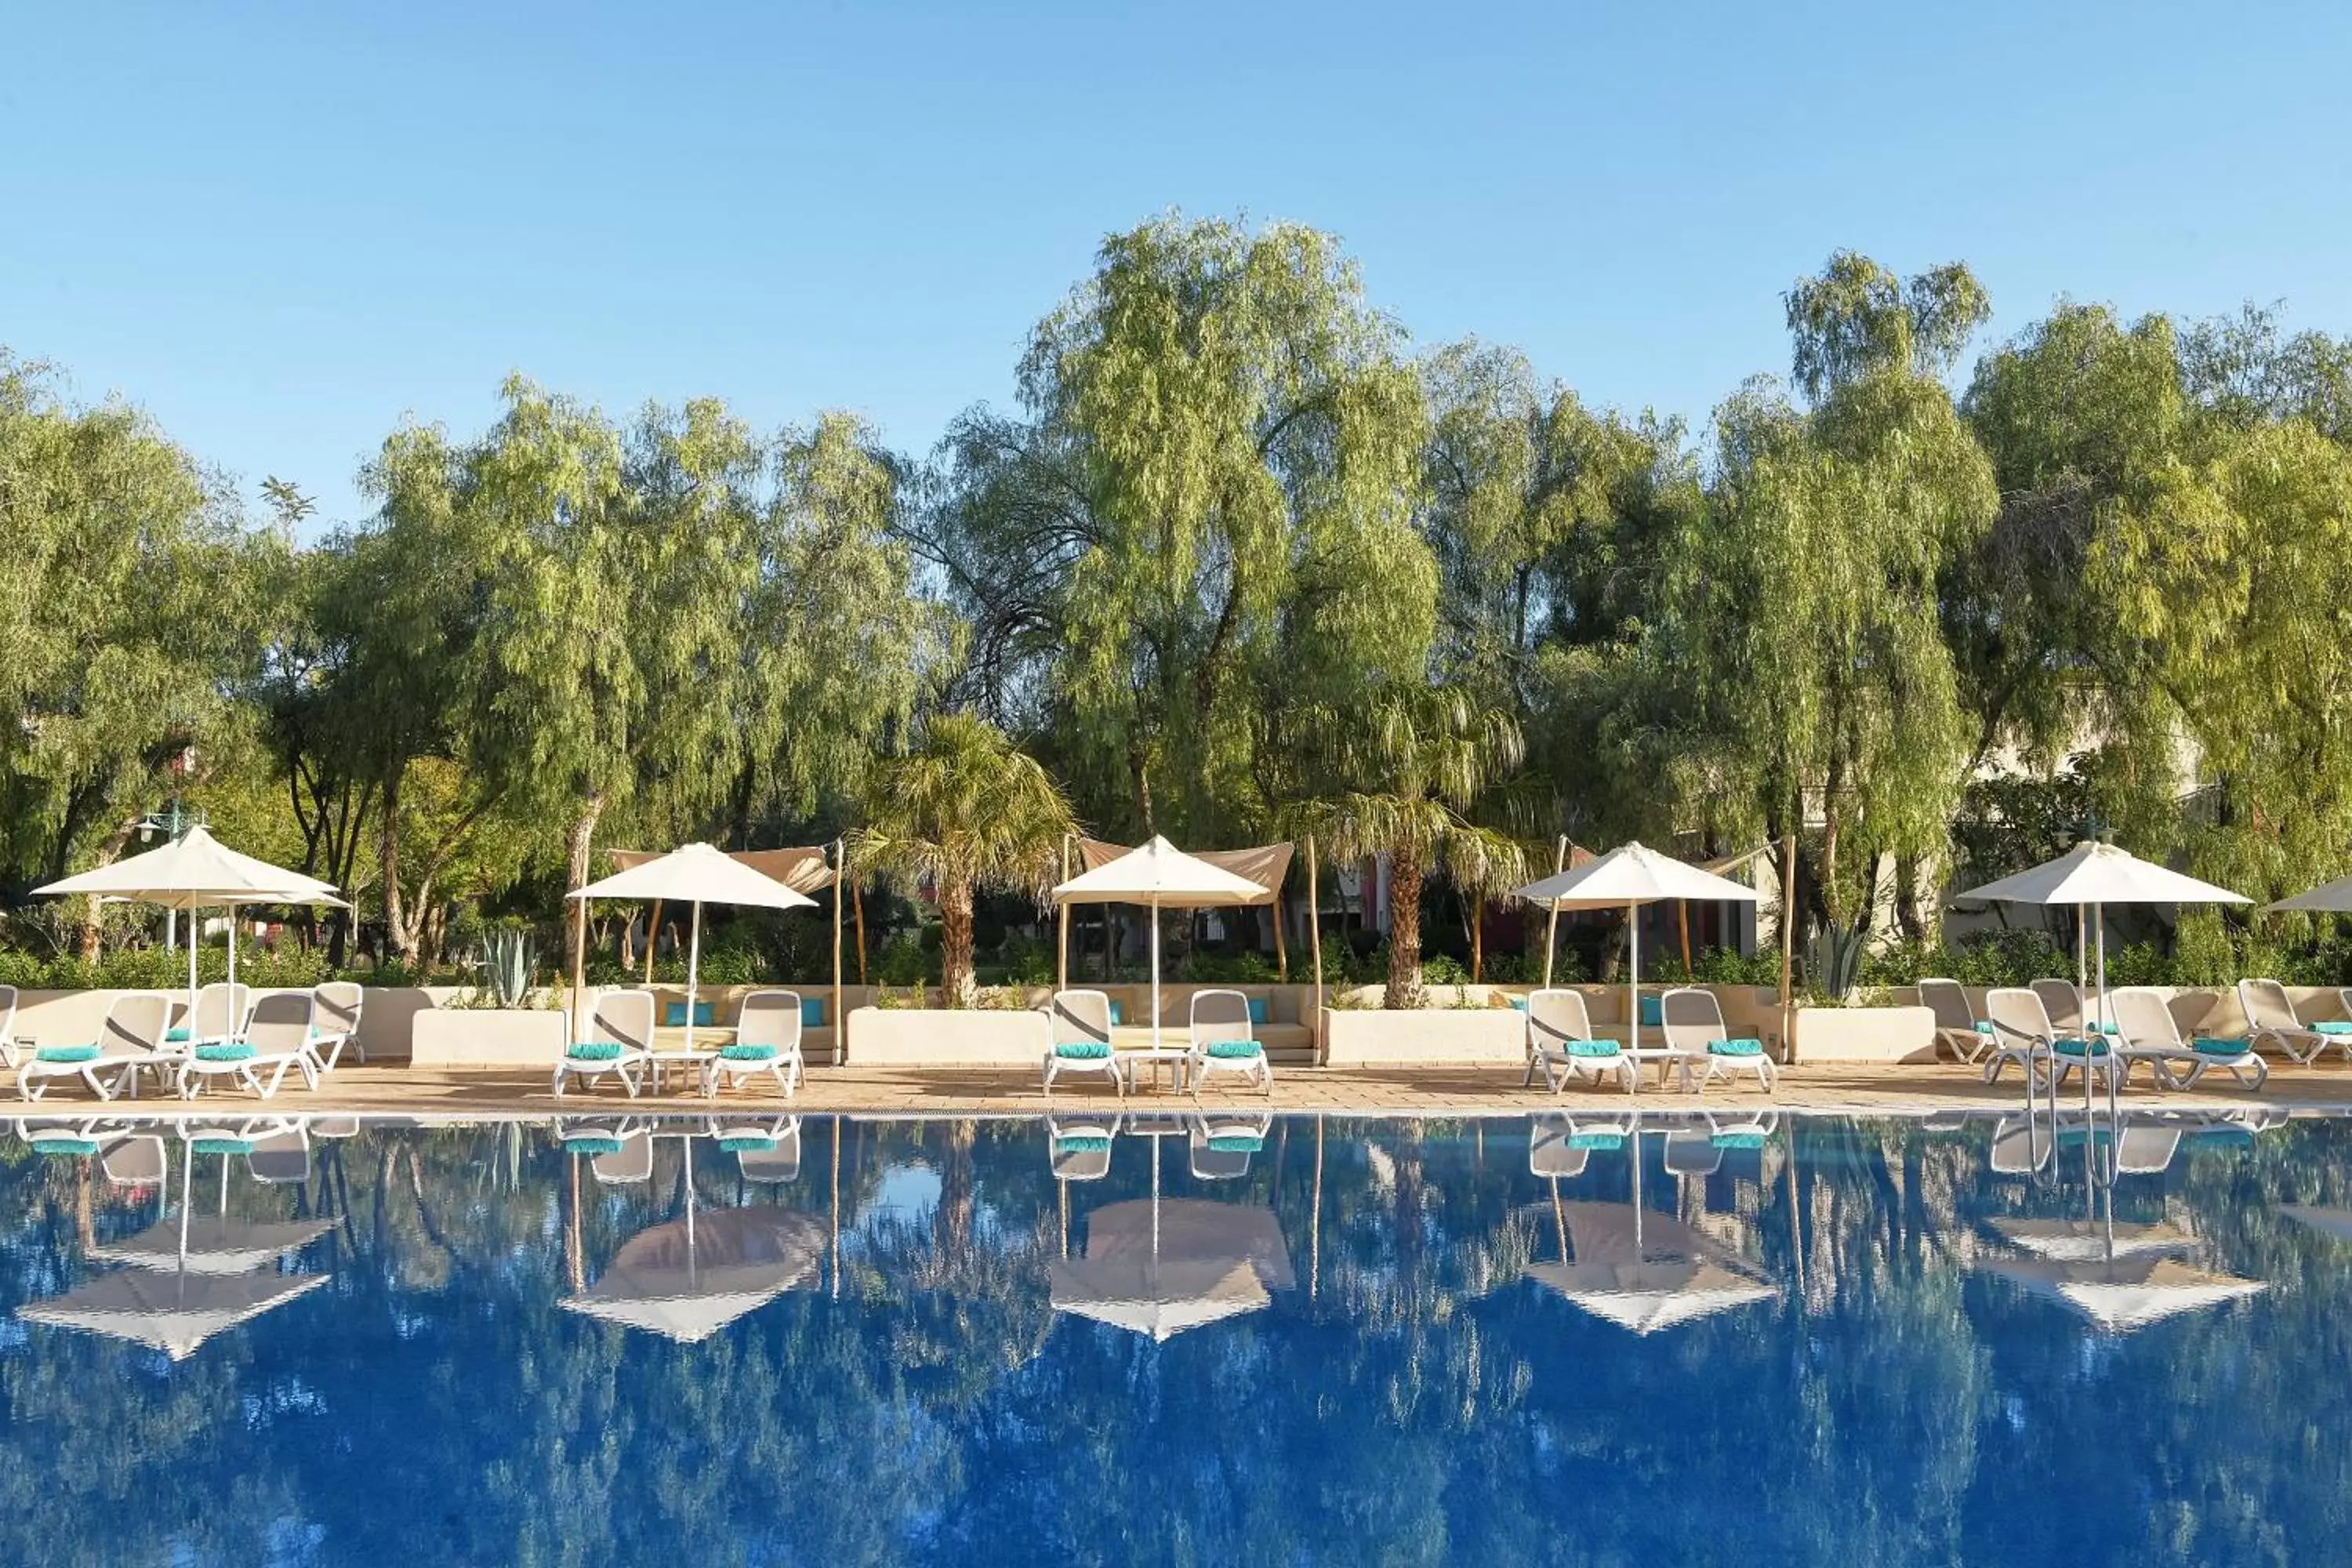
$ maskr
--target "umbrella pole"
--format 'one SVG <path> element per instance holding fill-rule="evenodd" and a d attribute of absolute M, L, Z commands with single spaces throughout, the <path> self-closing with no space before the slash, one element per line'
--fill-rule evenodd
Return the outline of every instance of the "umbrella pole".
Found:
<path fill-rule="evenodd" d="M 847 874 L 846 845 L 845 837 L 836 839 L 835 849 L 835 875 L 832 915 L 833 935 L 833 1002 L 831 1020 L 835 1035 L 834 1060 L 838 1064 L 845 1060 L 845 1033 L 844 1005 L 844 935 L 842 902 Z"/>
<path fill-rule="evenodd" d="M 1639 1005 L 1640 989 L 1638 904 L 1628 904 L 1629 942 L 1629 1017 L 1631 1049 L 1639 1051 L 1640 1009 Z"/>
<path fill-rule="evenodd" d="M 694 1047 L 694 1026 L 698 985 L 698 945 L 701 903 L 698 900 L 691 905 L 689 954 L 687 991 L 685 1048 L 689 1055 Z"/>
<path fill-rule="evenodd" d="M 1060 901 L 1057 912 L 1057 990 L 1066 991 L 1068 987 L 1068 956 L 1070 924 L 1070 910 L 1067 901 Z M 1069 861 L 1069 836 L 1066 834 L 1063 837 L 1060 860 L 1061 881 L 1070 880 Z"/>
<path fill-rule="evenodd" d="M 199 990 L 197 927 L 194 912 L 192 908 L 187 953 L 188 963 L 188 1013 L 185 1020 L 191 1043 L 194 1039 L 197 994 Z"/>
<path fill-rule="evenodd" d="M 1314 1040 L 1317 1062 L 1324 1061 L 1322 1047 L 1324 993 L 1324 980 L 1319 927 L 1319 888 L 1315 838 L 1310 834 L 1307 838 L 1307 885 L 1315 994 L 1314 1004 Z"/>
<path fill-rule="evenodd" d="M 1161 1043 L 1160 949 L 1160 938 L 1159 920 L 1160 905 L 1156 892 L 1150 902 L 1151 942 L 1150 977 L 1152 1009 L 1153 1047 L 1156 1050 Z M 1157 1162 L 1155 1153 L 1154 1172 L 1156 1180 Z"/>
<path fill-rule="evenodd" d="M 653 983 L 655 957 L 663 909 L 664 900 L 656 897 L 653 901 L 647 925 L 643 974 L 645 985 L 650 986 Z"/>

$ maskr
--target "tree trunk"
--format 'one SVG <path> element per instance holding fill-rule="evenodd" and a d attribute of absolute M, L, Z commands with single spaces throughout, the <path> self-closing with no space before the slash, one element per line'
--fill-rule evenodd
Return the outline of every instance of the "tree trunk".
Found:
<path fill-rule="evenodd" d="M 385 781 L 380 837 L 380 868 L 387 950 L 399 951 L 402 947 L 404 924 L 401 896 L 398 849 L 398 806 L 401 770 L 396 766 Z"/>
<path fill-rule="evenodd" d="M 79 955 L 85 963 L 97 963 L 101 954 L 103 927 L 101 908 L 96 897 L 75 900 L 85 910 L 79 931 Z M 90 869 L 110 865 L 119 859 L 137 826 L 137 818 L 122 822 L 100 847 Z"/>
<path fill-rule="evenodd" d="M 567 834 L 567 890 L 583 886 L 587 883 L 594 830 L 606 800 L 601 788 L 588 793 L 581 814 Z M 588 909 L 586 900 L 567 900 L 571 905 L 572 945 L 572 988 L 575 1031 L 581 1026 L 578 1016 L 580 1000 L 583 994 Z"/>
<path fill-rule="evenodd" d="M 1391 850 L 1390 963 L 1384 1005 L 1390 1008 L 1418 1008 L 1423 999 L 1420 924 L 1423 871 L 1418 847 L 1401 844 Z"/>
<path fill-rule="evenodd" d="M 973 971 L 973 889 L 968 878 L 942 877 L 938 885 L 939 906 L 942 922 L 942 1004 L 949 1007 L 970 1006 L 976 999 L 977 985 Z"/>

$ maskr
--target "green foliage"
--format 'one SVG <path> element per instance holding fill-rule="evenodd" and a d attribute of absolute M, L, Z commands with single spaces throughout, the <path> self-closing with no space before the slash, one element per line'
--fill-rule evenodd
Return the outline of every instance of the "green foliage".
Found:
<path fill-rule="evenodd" d="M 883 945 L 871 968 L 878 985 L 888 986 L 919 985 L 924 983 L 930 969 L 920 942 L 913 932 L 900 931 L 894 935 Z"/>
<path fill-rule="evenodd" d="M 499 1007 L 518 1007 L 532 986 L 537 964 L 537 946 L 528 932 L 509 929 L 490 931 L 484 939 L 484 971 L 489 989 Z"/>

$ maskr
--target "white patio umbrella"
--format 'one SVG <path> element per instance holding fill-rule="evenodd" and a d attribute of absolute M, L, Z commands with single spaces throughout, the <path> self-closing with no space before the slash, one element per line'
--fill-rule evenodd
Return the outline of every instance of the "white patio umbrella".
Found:
<path fill-rule="evenodd" d="M 701 908 L 705 902 L 781 909 L 815 906 L 814 900 L 704 843 L 691 843 L 572 891 L 569 899 L 655 900 L 692 905 L 686 1011 L 686 1048 L 691 1052 L 698 978 L 698 944 Z M 575 997 L 575 1038 L 578 1026 Z"/>
<path fill-rule="evenodd" d="M 1213 900 L 1245 901 L 1265 897 L 1266 887 L 1176 849 L 1164 837 L 1154 836 L 1146 845 L 1056 886 L 1052 891 L 1058 905 L 1074 902 L 1137 902 L 1150 905 L 1151 923 L 1150 978 L 1151 982 L 1153 1045 L 1160 1044 L 1160 1019 L 1159 912 L 1163 904 L 1181 908 Z"/>
<path fill-rule="evenodd" d="M 2266 1289 L 2265 1283 L 2214 1272 L 2161 1253 L 2133 1256 L 2071 1261 L 2050 1259 L 1988 1259 L 1979 1265 L 1988 1271 L 2007 1278 L 2034 1294 L 2061 1303 L 2108 1332 L 2128 1332 L 2180 1312 L 2201 1309 L 2259 1293 Z"/>
<path fill-rule="evenodd" d="M 2286 899 L 2263 906 L 2263 912 L 2320 912 L 2352 913 L 2352 876 L 2347 876 Z"/>
<path fill-rule="evenodd" d="M 2035 905 L 2087 908 L 2096 934 L 2096 1024 L 2106 1020 L 2104 910 L 2109 904 L 2200 904 L 2248 902 L 2244 896 L 2138 858 L 2114 845 L 2084 840 L 2059 858 L 1954 897 L 1954 901 L 2002 901 Z"/>
<path fill-rule="evenodd" d="M 1640 987 L 1638 906 L 1667 900 L 1757 902 L 1759 895 L 1751 888 L 1661 854 L 1634 841 L 1598 858 L 1516 890 L 1517 897 L 1558 910 L 1625 909 L 1628 912 L 1630 945 L 1628 1014 L 1631 1048 L 1639 1049 Z"/>
<path fill-rule="evenodd" d="M 36 895 L 61 897 L 81 895 L 117 899 L 181 910 L 258 905 L 284 903 L 345 908 L 333 885 L 221 846 L 203 826 L 157 848 L 35 889 Z M 188 950 L 189 1022 L 193 1025 L 197 989 L 197 947 L 192 929 Z M 227 958 L 229 981 L 236 979 L 236 921 L 231 919 Z"/>

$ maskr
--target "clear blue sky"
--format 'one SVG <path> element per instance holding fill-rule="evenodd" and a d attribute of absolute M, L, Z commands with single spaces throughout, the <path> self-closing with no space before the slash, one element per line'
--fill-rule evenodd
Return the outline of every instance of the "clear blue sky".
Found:
<path fill-rule="evenodd" d="M 1779 292 L 1842 246 L 1907 270 L 1958 257 L 1978 268 L 2006 336 L 2064 295 L 2199 316 L 2284 298 L 2295 325 L 2352 331 L 2351 8 L 2342 5 L 16 5 L 0 26 L 0 344 L 69 369 L 78 396 L 121 392 L 251 489 L 275 472 L 318 493 L 329 519 L 357 514 L 356 468 L 405 413 L 478 429 L 510 369 L 621 410 L 714 393 L 764 426 L 848 406 L 919 451 L 967 404 L 1006 400 L 1025 332 L 1087 268 L 1100 237 L 1166 208 L 1307 221 L 1344 237 L 1376 301 L 1426 343 L 1470 333 L 1513 344 L 1597 401 L 1703 416 L 1747 374 L 1787 367 Z"/>

